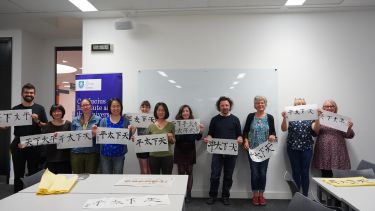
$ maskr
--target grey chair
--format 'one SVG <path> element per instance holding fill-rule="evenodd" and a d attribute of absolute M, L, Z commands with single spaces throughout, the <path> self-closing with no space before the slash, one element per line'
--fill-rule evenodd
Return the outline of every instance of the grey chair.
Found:
<path fill-rule="evenodd" d="M 297 185 L 288 171 L 285 171 L 284 175 L 284 179 L 287 183 L 292 194 L 293 197 L 297 191 L 298 192 L 300 191 L 297 186 Z"/>
<path fill-rule="evenodd" d="M 44 169 L 34 174 L 29 176 L 25 176 L 24 178 L 21 178 L 21 180 L 23 184 L 23 188 L 26 188 L 31 186 L 39 182 L 40 182 L 41 179 L 45 171 L 45 169 Z"/>
<path fill-rule="evenodd" d="M 357 170 L 360 170 L 372 168 L 375 173 L 375 164 L 365 160 L 361 160 L 357 168 Z"/>
<path fill-rule="evenodd" d="M 287 211 L 334 211 L 334 209 L 332 209 L 328 208 L 323 205 L 308 198 L 301 194 L 302 193 L 297 192 L 293 197 L 288 206 Z"/>
<path fill-rule="evenodd" d="M 334 169 L 332 170 L 334 179 L 335 178 L 352 177 L 362 176 L 366 178 L 375 178 L 375 174 L 373 169 L 371 168 L 367 168 L 369 169 L 353 170 L 342 170 Z"/>

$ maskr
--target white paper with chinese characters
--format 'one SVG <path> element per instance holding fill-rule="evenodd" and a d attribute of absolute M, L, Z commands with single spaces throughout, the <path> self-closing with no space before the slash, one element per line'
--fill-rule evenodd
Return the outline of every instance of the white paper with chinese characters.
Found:
<path fill-rule="evenodd" d="M 74 148 L 87 147 L 91 147 L 93 146 L 92 135 L 92 131 L 90 130 L 80 130 L 76 131 L 72 131 L 58 132 L 58 138 L 57 149 Z"/>
<path fill-rule="evenodd" d="M 129 121 L 131 125 L 132 125 L 138 128 L 148 128 L 149 125 L 155 122 L 155 118 L 153 115 L 149 114 L 132 113 L 128 113 L 126 114 L 125 114 Z"/>
<path fill-rule="evenodd" d="M 126 176 L 120 180 L 114 185 L 119 186 L 124 186 L 143 187 L 172 187 L 173 184 L 175 180 L 175 178 L 171 177 L 164 177 L 166 176 L 161 177 L 156 175 L 151 176 L 153 177 L 146 176 L 148 177 L 137 176 L 137 177 Z"/>
<path fill-rule="evenodd" d="M 253 149 L 249 149 L 249 154 L 253 162 L 261 162 L 265 160 L 270 158 L 274 153 L 276 153 L 278 145 L 278 142 L 272 142 L 266 141 L 255 148 Z"/>
<path fill-rule="evenodd" d="M 26 136 L 21 136 L 20 139 L 20 143 L 26 147 L 37 146 L 43 145 L 56 144 L 58 141 L 59 140 L 57 136 L 55 138 L 55 134 L 53 133 L 49 133 L 45 134 L 41 134 Z"/>
<path fill-rule="evenodd" d="M 312 104 L 310 105 L 305 105 L 293 106 L 285 107 L 285 110 L 287 118 L 288 121 L 292 121 L 311 120 L 317 120 L 318 118 L 318 108 L 317 104 Z"/>
<path fill-rule="evenodd" d="M 168 195 L 146 195 L 144 196 L 134 196 L 122 198 L 110 197 L 112 198 L 110 198 L 88 199 L 81 208 L 88 209 L 97 209 L 112 208 L 116 208 L 146 206 L 166 205 L 170 205 L 170 201 Z"/>
<path fill-rule="evenodd" d="M 320 124 L 325 126 L 339 130 L 345 132 L 347 132 L 348 128 L 348 123 L 350 119 L 349 117 L 344 116 L 331 112 L 330 112 L 323 110 L 322 113 L 319 118 L 320 122 Z"/>
<path fill-rule="evenodd" d="M 198 134 L 200 131 L 199 124 L 200 126 L 200 120 L 198 119 L 187 119 L 185 120 L 173 120 L 172 122 L 175 126 L 175 133 L 176 135 L 187 134 Z"/>
<path fill-rule="evenodd" d="M 167 134 L 155 134 L 153 135 L 148 135 L 136 136 L 135 138 L 134 145 L 135 153 L 148 152 L 169 151 L 168 144 Z"/>
<path fill-rule="evenodd" d="M 237 155 L 238 155 L 238 145 L 237 140 L 227 139 L 222 139 L 212 138 L 207 144 L 207 152 L 217 154 Z"/>
<path fill-rule="evenodd" d="M 13 126 L 19 126 L 28 125 L 32 125 L 32 116 L 31 118 L 32 110 L 30 109 L 25 109 L 21 110 L 4 110 L 0 111 L 0 127 Z"/>
<path fill-rule="evenodd" d="M 129 133 L 129 129 L 121 128 L 111 128 L 99 127 L 97 128 L 96 139 L 96 143 L 99 144 L 118 144 L 125 145 L 129 143 L 130 138 Z"/>

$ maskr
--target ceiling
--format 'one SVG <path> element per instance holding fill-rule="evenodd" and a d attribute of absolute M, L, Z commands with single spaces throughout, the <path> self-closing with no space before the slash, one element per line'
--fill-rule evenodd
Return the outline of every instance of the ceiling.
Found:
<path fill-rule="evenodd" d="M 355 10 L 375 10 L 375 0 L 307 0 L 303 6 L 297 7 L 284 7 L 286 0 L 88 0 L 100 11 L 84 13 L 82 12 L 67 0 L 0 0 L 0 30 L 11 29 L 21 29 L 34 34 L 42 38 L 81 38 L 82 32 L 82 18 L 121 18 L 127 15 L 131 17 L 159 15 L 214 14 L 259 13 L 276 13 L 330 11 Z"/>

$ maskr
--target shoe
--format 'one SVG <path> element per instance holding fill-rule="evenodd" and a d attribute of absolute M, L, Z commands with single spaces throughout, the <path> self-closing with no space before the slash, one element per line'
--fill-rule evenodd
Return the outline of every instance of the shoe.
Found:
<path fill-rule="evenodd" d="M 259 204 L 259 197 L 255 196 L 253 196 L 252 200 L 252 204 L 256 206 L 260 205 Z"/>
<path fill-rule="evenodd" d="M 263 196 L 259 196 L 259 203 L 260 205 L 265 206 L 266 204 L 266 200 Z"/>
<path fill-rule="evenodd" d="M 185 203 L 190 203 L 192 200 L 191 195 L 187 195 L 185 198 Z"/>
<path fill-rule="evenodd" d="M 224 197 L 223 199 L 222 197 L 222 201 L 224 205 L 231 205 L 231 204 L 228 197 Z"/>
<path fill-rule="evenodd" d="M 205 202 L 209 205 L 211 205 L 215 203 L 216 199 L 217 198 L 212 197 L 208 198 L 209 199 Z"/>

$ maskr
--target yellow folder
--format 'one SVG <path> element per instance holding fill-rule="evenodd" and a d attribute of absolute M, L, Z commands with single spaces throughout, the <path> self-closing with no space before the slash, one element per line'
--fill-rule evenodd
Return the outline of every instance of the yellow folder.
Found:
<path fill-rule="evenodd" d="M 371 181 L 367 179 L 364 177 L 347 177 L 345 178 L 331 178 L 323 179 L 323 182 L 325 182 L 336 187 L 346 187 L 363 186 L 375 186 L 375 181 Z"/>
<path fill-rule="evenodd" d="M 76 175 L 68 179 L 66 176 L 62 175 L 58 175 L 54 174 L 47 169 L 46 170 L 43 175 L 37 191 L 38 196 L 39 195 L 58 194 L 70 192 L 70 191 L 78 179 L 78 176 Z"/>

